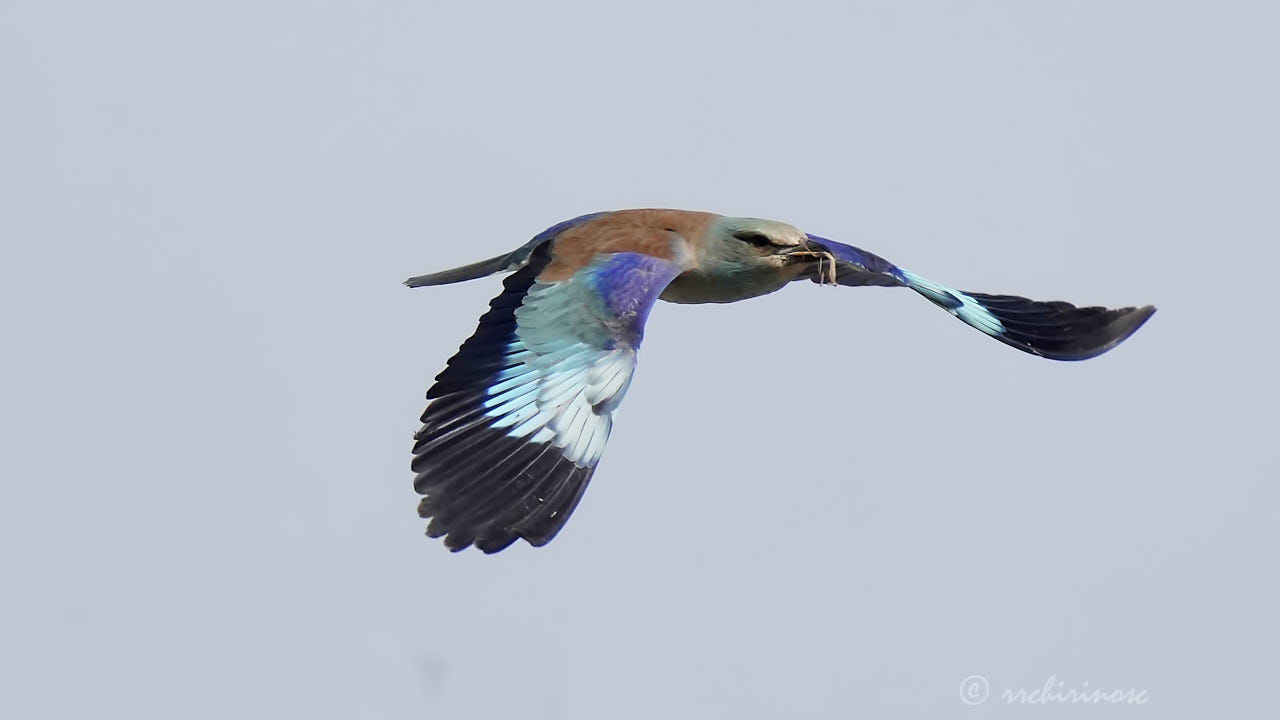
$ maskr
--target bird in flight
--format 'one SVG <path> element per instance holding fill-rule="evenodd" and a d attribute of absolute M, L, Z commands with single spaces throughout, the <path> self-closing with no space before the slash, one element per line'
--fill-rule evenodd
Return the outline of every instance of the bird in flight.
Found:
<path fill-rule="evenodd" d="M 798 279 L 833 285 L 907 287 L 989 337 L 1025 352 L 1056 360 L 1084 360 L 1106 352 L 1130 336 L 1156 311 L 1154 307 L 1112 309 L 956 290 L 926 279 L 866 251 L 805 232 L 781 222 L 679 210 L 641 209 L 589 214 L 553 225 L 513 252 L 465 266 L 406 280 L 408 287 L 443 285 L 510 271 L 475 331 L 435 379 L 413 448 L 414 489 L 423 496 L 418 513 L 430 521 L 426 533 L 456 552 L 473 545 L 485 553 L 499 552 L 520 538 L 537 547 L 552 541 L 576 508 L 603 453 L 615 413 L 631 382 L 647 316 L 658 299 L 679 303 L 728 303 L 773 292 Z"/>

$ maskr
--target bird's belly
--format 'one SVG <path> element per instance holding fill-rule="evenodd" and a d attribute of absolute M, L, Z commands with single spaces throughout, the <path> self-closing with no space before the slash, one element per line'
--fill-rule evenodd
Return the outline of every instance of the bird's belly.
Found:
<path fill-rule="evenodd" d="M 728 276 L 714 276 L 690 271 L 677 276 L 660 295 L 660 299 L 669 302 L 687 304 L 734 302 L 774 292 L 786 285 L 792 278 L 777 272 L 761 273 L 740 273 Z"/>

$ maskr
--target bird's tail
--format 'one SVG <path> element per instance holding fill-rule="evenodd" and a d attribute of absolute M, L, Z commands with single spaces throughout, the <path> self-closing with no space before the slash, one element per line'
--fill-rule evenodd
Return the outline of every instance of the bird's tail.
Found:
<path fill-rule="evenodd" d="M 509 253 L 504 255 L 439 272 L 410 278 L 403 283 L 410 288 L 448 284 L 481 278 L 495 273 L 513 269 L 514 257 L 517 253 Z"/>
<path fill-rule="evenodd" d="M 961 292 L 899 269 L 900 277 L 904 284 L 969 325 L 1002 342 L 1025 352 L 1056 360 L 1084 360 L 1106 352 L 1133 334 L 1156 311 L 1153 306 L 1112 309 L 1101 307 L 1078 307 L 1062 301 L 1037 301 L 1017 296 Z"/>

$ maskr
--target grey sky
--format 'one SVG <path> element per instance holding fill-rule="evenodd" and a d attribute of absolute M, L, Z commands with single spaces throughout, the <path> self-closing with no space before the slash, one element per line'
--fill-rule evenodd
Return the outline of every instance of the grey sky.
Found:
<path fill-rule="evenodd" d="M 7 718 L 629 718 L 1251 716 L 1276 705 L 1277 589 L 1277 200 L 1280 196 L 1280 9 L 1268 2 L 630 3 L 220 3 L 197 9 L 164 2 L 70 3 L 9 1 L 0 6 L 0 213 L 5 395 L 0 461 L 0 714 Z M 424 390 L 499 289 L 496 279 L 410 292 L 400 279 L 509 251 L 549 224 L 590 210 L 666 206 L 773 218 L 868 249 L 933 279 L 967 289 L 1111 306 L 1156 303 L 1161 312 L 1122 348 L 1080 365 L 1037 360 L 984 338 L 907 291 L 799 286 L 736 306 L 658 306 L 652 315 L 640 367 L 593 485 L 566 530 L 547 548 L 453 555 L 423 536 L 407 462 Z M 1052 674 L 1070 687 L 1147 689 L 1144 707 L 1008 706 L 999 691 L 1042 686 Z M 993 697 L 974 711 L 960 701 L 960 681 L 976 673 L 988 678 Z"/>

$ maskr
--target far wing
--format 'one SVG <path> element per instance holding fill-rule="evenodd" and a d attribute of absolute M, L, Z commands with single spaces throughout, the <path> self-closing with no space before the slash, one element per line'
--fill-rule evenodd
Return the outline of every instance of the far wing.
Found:
<path fill-rule="evenodd" d="M 546 544 L 557 534 L 580 501 L 608 440 L 613 416 L 631 381 L 647 315 L 662 290 L 681 270 L 675 263 L 637 253 L 601 254 L 564 281 L 541 283 L 536 278 L 550 260 L 548 245 L 535 247 L 525 266 L 506 279 L 503 291 L 426 395 L 432 401 L 425 411 L 414 449 L 415 489 L 426 496 L 419 505 L 420 516 L 431 519 L 428 535 L 445 538 L 446 545 L 455 552 L 473 544 L 486 553 L 497 552 L 522 537 L 535 546 Z"/>
<path fill-rule="evenodd" d="M 811 244 L 828 252 L 835 258 L 835 283 L 843 285 L 862 286 L 869 285 L 909 287 L 972 327 L 1010 346 L 1029 353 L 1056 360 L 1084 360 L 1104 353 L 1132 335 L 1156 311 L 1153 306 L 1112 309 L 1101 307 L 1080 307 L 1061 301 L 1037 301 L 1018 296 L 963 292 L 934 282 L 901 268 L 867 251 L 817 236 L 808 235 Z M 820 266 L 807 277 L 819 282 L 825 278 L 824 271 Z"/>

